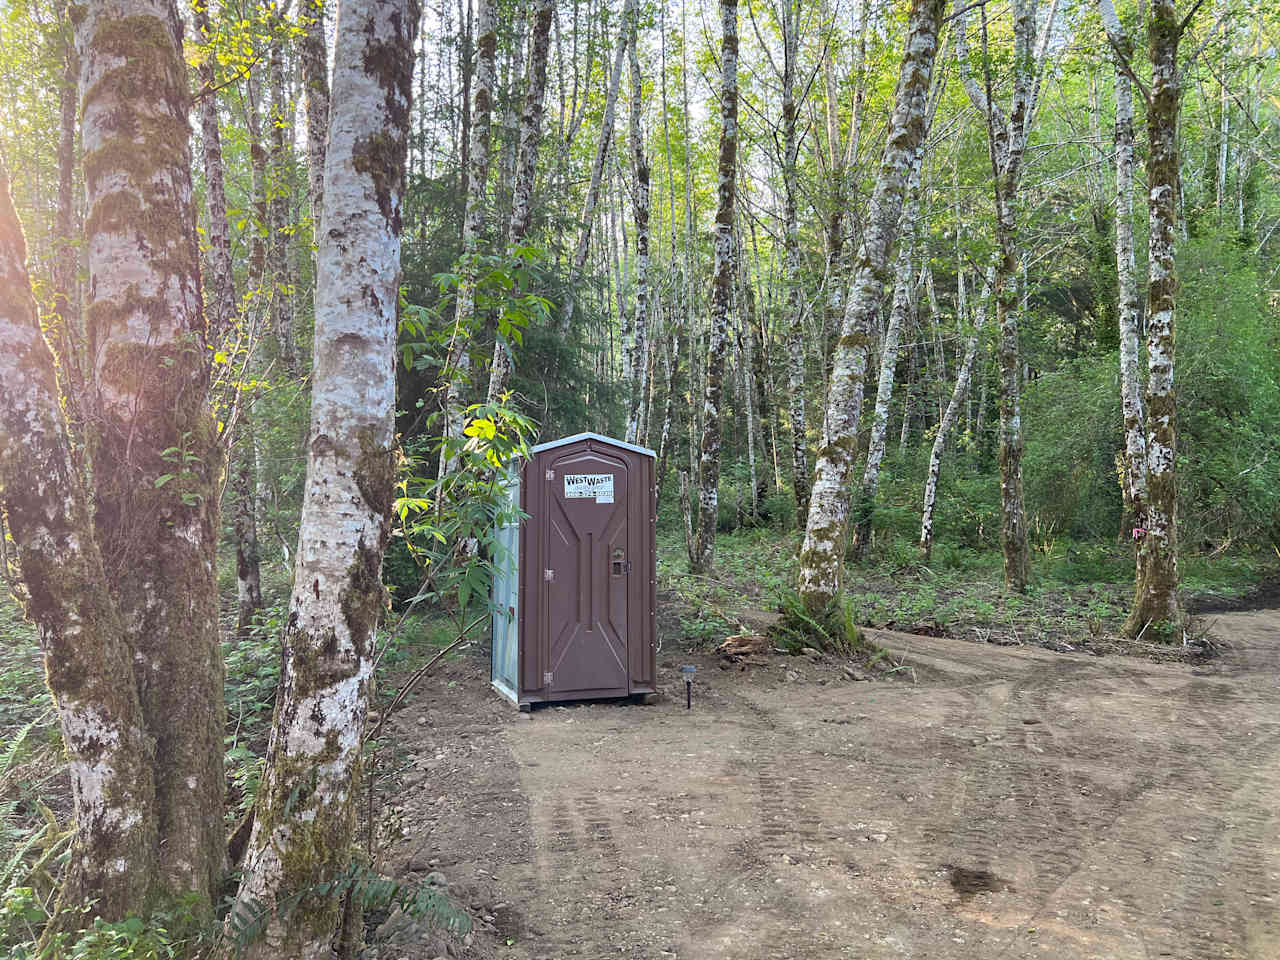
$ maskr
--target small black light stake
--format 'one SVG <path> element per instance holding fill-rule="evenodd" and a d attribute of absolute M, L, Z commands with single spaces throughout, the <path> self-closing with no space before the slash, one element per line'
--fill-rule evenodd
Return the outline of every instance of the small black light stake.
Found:
<path fill-rule="evenodd" d="M 682 674 L 686 688 L 686 709 L 691 709 L 691 693 L 693 677 L 696 672 L 696 666 L 690 665 L 685 665 L 680 668 L 680 673 Z"/>

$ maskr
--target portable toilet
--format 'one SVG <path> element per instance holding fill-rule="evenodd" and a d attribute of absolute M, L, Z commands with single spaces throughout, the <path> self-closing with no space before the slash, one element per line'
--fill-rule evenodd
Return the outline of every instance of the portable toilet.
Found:
<path fill-rule="evenodd" d="M 526 711 L 539 702 L 653 695 L 656 691 L 656 505 L 654 451 L 590 432 L 535 446 L 528 460 L 505 483 L 511 521 L 496 530 L 491 682 L 496 690 Z"/>

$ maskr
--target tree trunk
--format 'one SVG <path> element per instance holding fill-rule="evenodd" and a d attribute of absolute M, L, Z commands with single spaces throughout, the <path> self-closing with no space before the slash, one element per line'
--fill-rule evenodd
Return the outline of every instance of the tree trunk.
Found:
<path fill-rule="evenodd" d="M 941 461 L 949 433 L 954 427 L 961 407 L 969 390 L 972 372 L 987 314 L 987 307 L 995 272 L 992 266 L 987 272 L 977 305 L 974 329 L 967 343 L 964 356 L 950 401 L 939 425 L 933 444 L 924 492 L 919 549 L 922 562 L 927 564 L 930 560 L 933 543 L 933 523 Z"/>
<path fill-rule="evenodd" d="M 158 833 L 152 745 L 133 678 L 132 655 L 90 519 L 91 499 L 72 458 L 55 379 L 54 358 L 40 330 L 38 315 L 26 268 L 26 246 L 10 196 L 8 174 L 0 156 L 0 496 L 26 588 L 25 613 L 38 628 L 48 684 L 54 700 L 69 761 L 76 831 L 60 899 L 70 909 L 96 901 L 92 912 L 112 922 L 147 909 L 154 888 Z"/>
<path fill-rule="evenodd" d="M 680 487 L 679 491 L 681 511 L 684 523 L 683 528 L 685 542 L 692 566 L 695 553 L 696 543 L 696 537 L 693 527 L 694 508 L 691 499 L 689 476 L 687 471 L 681 470 L 679 474 Z"/>
<path fill-rule="evenodd" d="M 538 0 L 533 25 L 523 108 L 521 116 L 518 153 L 512 199 L 512 213 L 509 225 L 509 242 L 517 247 L 523 244 L 532 225 L 532 200 L 538 152 L 541 140 L 546 88 L 549 39 L 554 12 L 554 0 Z M 506 391 L 512 367 L 511 347 L 500 333 L 496 337 L 487 395 L 489 403 L 496 402 Z"/>
<path fill-rule="evenodd" d="M 632 202 L 636 233 L 635 268 L 636 307 L 632 326 L 630 407 L 625 437 L 627 442 L 638 444 L 642 409 L 648 386 L 648 353 L 647 346 L 648 324 L 651 186 L 649 161 L 646 155 L 642 123 L 642 96 L 643 78 L 638 51 L 638 8 L 633 5 L 631 39 L 629 43 L 632 87 L 631 104 L 630 141 L 633 163 L 633 189 Z"/>
<path fill-rule="evenodd" d="M 661 348 L 666 381 L 663 409 L 663 422 L 657 454 L 657 468 L 655 484 L 657 491 L 655 502 L 661 504 L 661 493 L 665 483 L 670 450 L 674 403 L 680 358 L 679 341 L 678 335 L 673 335 L 654 342 L 664 344 Z"/>
<path fill-rule="evenodd" d="M 1149 253 L 1148 320 L 1147 325 L 1148 373 L 1146 408 L 1148 500 L 1145 531 L 1138 540 L 1137 571 L 1134 606 L 1123 630 L 1133 638 L 1151 629 L 1159 636 L 1173 638 L 1182 629 L 1184 618 L 1177 595 L 1179 585 L 1175 467 L 1177 438 L 1174 381 L 1175 338 L 1174 316 L 1177 281 L 1175 255 L 1179 177 L 1177 130 L 1181 93 L 1177 62 L 1178 46 L 1184 27 L 1179 23 L 1173 0 L 1153 0 L 1148 23 L 1152 69 L 1151 99 L 1148 111 Z"/>
<path fill-rule="evenodd" d="M 917 150 L 909 175 L 908 198 L 900 226 L 901 240 L 895 275 L 894 297 L 884 339 L 866 466 L 852 511 L 852 549 L 856 559 L 861 559 L 871 534 L 873 506 L 886 445 L 890 403 L 892 398 L 901 332 L 911 310 L 915 238 L 920 210 L 920 172 L 923 156 L 923 148 Z"/>
<path fill-rule="evenodd" d="M 291 139 L 287 135 L 289 104 L 286 92 L 283 38 L 278 35 L 271 44 L 269 55 L 269 75 L 271 104 L 269 113 L 270 151 L 268 166 L 267 228 L 268 232 L 266 268 L 271 290 L 270 301 L 271 327 L 276 340 L 279 360 L 286 376 L 295 382 L 301 374 L 294 325 L 292 286 L 290 282 L 288 257 L 291 238 L 287 176 Z M 284 10 L 272 6 L 272 27 L 281 35 L 285 29 Z"/>
<path fill-rule="evenodd" d="M 866 51 L 866 34 L 870 0 L 854 0 L 852 15 L 852 35 L 854 61 L 851 71 L 854 87 L 848 140 L 842 138 L 839 115 L 839 92 L 833 66 L 834 36 L 827 44 L 823 59 L 825 90 L 825 121 L 827 140 L 826 161 L 830 172 L 824 229 L 827 245 L 825 313 L 819 324 L 822 344 L 826 345 L 828 324 L 832 326 L 839 324 L 843 316 L 846 279 L 850 272 L 849 258 L 851 249 L 845 238 L 845 216 L 849 202 L 852 169 L 858 162 L 864 113 Z M 824 3 L 822 18 L 828 22 L 828 30 L 835 31 L 829 6 Z M 828 367 L 824 358 L 823 369 L 824 383 Z M 807 507 L 797 516 L 807 516 Z"/>
<path fill-rule="evenodd" d="M 315 355 L 307 477 L 277 707 L 243 879 L 227 924 L 232 935 L 254 924 L 261 935 L 246 947 L 246 958 L 327 958 L 338 913 L 337 894 L 311 893 L 286 912 L 284 902 L 337 879 L 349 865 L 356 821 L 355 795 L 372 673 L 374 631 L 386 600 L 380 577 L 394 494 L 394 352 L 400 268 L 400 233 L 409 122 L 414 39 L 421 14 L 416 3 L 399 0 L 352 0 L 340 9 L 336 34 L 331 119 L 324 184 L 325 210 L 318 261 Z"/>
<path fill-rule="evenodd" d="M 760 493 L 761 486 L 758 481 L 757 456 L 757 431 L 758 423 L 755 404 L 756 392 L 754 381 L 756 367 L 753 356 L 753 330 L 755 326 L 755 295 L 749 279 L 744 274 L 741 288 L 742 308 L 740 314 L 738 332 L 742 405 L 744 410 L 749 469 L 751 518 L 754 523 L 759 519 Z"/>
<path fill-rule="evenodd" d="M 301 0 L 301 14 L 303 33 L 299 46 L 304 88 L 307 133 L 308 187 L 313 238 L 318 242 L 318 234 L 323 217 L 323 185 L 329 109 L 328 59 L 325 26 L 325 0 Z"/>
<path fill-rule="evenodd" d="M 989 455 L 989 449 L 986 439 L 986 422 L 988 403 L 988 389 L 989 373 L 985 359 L 979 367 L 978 373 L 980 384 L 974 433 L 975 440 L 980 458 L 985 462 Z"/>
<path fill-rule="evenodd" d="M 453 471 L 457 459 L 448 445 L 461 443 L 465 406 L 459 396 L 469 380 L 471 362 L 470 347 L 475 318 L 475 288 L 479 278 L 476 260 L 480 235 L 484 224 L 489 171 L 491 130 L 496 78 L 497 9 L 495 0 L 479 0 L 476 12 L 477 52 L 473 89 L 474 100 L 471 118 L 469 159 L 463 221 L 460 278 L 455 295 L 455 315 L 447 363 L 442 373 L 443 436 L 446 444 L 441 451 L 438 476 L 442 479 Z"/>
<path fill-rule="evenodd" d="M 911 433 L 911 427 L 919 392 L 918 381 L 918 364 L 917 357 L 919 350 L 913 345 L 907 349 L 907 367 L 903 393 L 903 408 L 899 439 L 899 456 L 905 456 Z"/>
<path fill-rule="evenodd" d="M 568 333 L 573 317 L 576 294 L 574 288 L 585 266 L 600 197 L 605 163 L 613 140 L 615 115 L 623 64 L 636 13 L 637 0 L 625 0 L 622 16 L 622 23 L 606 96 L 600 132 L 570 274 L 568 298 L 563 311 L 561 326 L 562 336 Z"/>
<path fill-rule="evenodd" d="M 210 46 L 198 72 L 204 92 L 200 105 L 201 133 L 208 219 L 209 269 L 213 308 L 207 312 L 210 344 L 223 344 L 231 334 L 236 319 L 237 299 L 228 225 L 224 164 L 214 88 L 217 82 L 216 51 Z M 238 430 L 248 437 L 247 444 L 241 440 L 233 465 L 231 485 L 236 498 L 233 526 L 236 540 L 238 611 L 236 637 L 243 640 L 262 604 L 256 518 L 256 488 L 253 466 L 251 410 L 245 403 L 240 410 Z M 212 27 L 206 5 L 198 4 L 193 8 L 194 23 L 198 31 L 211 39 Z"/>
<path fill-rule="evenodd" d="M 249 204 L 252 209 L 253 228 L 250 232 L 248 266 L 250 289 L 258 296 L 266 296 L 266 243 L 264 237 L 268 229 L 267 172 L 267 153 L 262 141 L 261 84 L 255 71 L 249 71 L 245 78 L 244 99 L 250 171 L 250 191 Z"/>
<path fill-rule="evenodd" d="M 1134 531 L 1145 529 L 1147 496 L 1146 437 L 1144 431 L 1139 338 L 1141 311 L 1136 272 L 1133 227 L 1133 191 L 1135 159 L 1132 88 L 1127 69 L 1133 58 L 1133 44 L 1116 15 L 1111 0 L 1101 0 L 1099 7 L 1114 50 L 1116 107 L 1114 135 L 1116 158 L 1116 192 L 1115 196 L 1116 262 L 1119 296 L 1119 345 L 1122 404 L 1125 436 L 1124 481 Z"/>
<path fill-rule="evenodd" d="M 473 5 L 467 0 L 458 0 L 458 38 L 459 72 L 461 77 L 459 131 L 456 142 L 459 154 L 459 195 L 465 199 L 468 189 L 468 172 L 470 168 L 471 112 L 472 101 L 471 88 L 474 73 L 473 60 Z M 458 236 L 460 240 L 466 217 L 460 219 Z"/>
<path fill-rule="evenodd" d="M 714 230 L 714 267 L 710 334 L 703 408 L 703 429 L 699 465 L 699 520 L 691 568 L 696 573 L 710 573 L 713 564 L 718 508 L 718 487 L 721 453 L 721 411 L 724 369 L 734 285 L 737 274 L 737 259 L 735 230 L 738 132 L 737 25 L 737 0 L 720 0 L 722 26 L 720 103 L 722 120 L 718 167 L 718 204 Z"/>
<path fill-rule="evenodd" d="M 1000 453 L 1002 518 L 1001 534 L 1006 586 L 1017 593 L 1025 591 L 1031 574 L 1022 479 L 1023 436 L 1020 412 L 1020 372 L 1017 294 L 1016 288 L 1019 257 L 1017 221 L 1015 211 L 1028 136 L 1036 114 L 1041 69 L 1057 10 L 1057 0 L 1050 3 L 1045 29 L 1036 45 L 1035 5 L 1028 0 L 1014 0 L 1013 9 L 1014 79 L 1008 122 L 991 92 L 990 66 L 986 41 L 986 13 L 983 7 L 983 58 L 985 89 L 970 75 L 965 12 L 956 16 L 954 32 L 958 65 L 968 97 L 986 122 L 996 211 L 996 233 L 1001 255 L 997 268 L 994 291 L 999 338 L 997 352 L 1000 370 Z"/>
<path fill-rule="evenodd" d="M 1000 333 L 997 348 L 1000 376 L 999 408 L 1000 418 L 999 460 L 1001 473 L 1001 536 L 1006 587 L 1015 592 L 1025 592 L 1030 576 L 1030 556 L 1027 538 L 1022 477 L 1023 436 L 1020 413 L 1020 369 L 1016 283 L 1018 256 L 1016 229 L 1012 206 L 1005 197 L 997 202 L 998 235 L 1002 255 L 998 265 L 995 292 L 997 323 Z"/>
<path fill-rule="evenodd" d="M 899 223 L 910 166 L 925 134 L 926 108 L 944 0 L 913 0 L 893 115 L 857 259 L 856 270 L 837 345 L 826 412 L 824 445 L 819 452 L 804 541 L 800 557 L 799 592 L 809 610 L 821 610 L 836 600 L 839 591 L 841 560 L 849 509 L 848 488 L 854 466 L 867 360 L 868 332 L 879 308 L 888 275 L 890 258 Z"/>
<path fill-rule="evenodd" d="M 926 259 L 912 293 L 912 304 L 910 308 L 916 315 L 918 328 L 923 330 L 922 313 L 919 294 L 922 287 L 925 291 L 928 306 L 929 326 L 933 335 L 933 341 L 938 372 L 934 382 L 937 388 L 936 403 L 928 403 L 931 409 L 936 408 L 938 423 L 945 414 L 945 384 L 948 380 L 946 341 L 941 321 L 941 311 L 934 288 L 932 271 Z"/>
<path fill-rule="evenodd" d="M 695 399 L 698 395 L 698 379 L 700 370 L 697 355 L 699 333 L 695 310 L 696 300 L 693 267 L 694 217 L 693 199 L 694 169 L 691 151 L 686 148 L 683 152 L 684 166 L 684 210 L 685 216 L 684 261 L 681 279 L 682 306 L 681 317 L 687 357 L 686 389 L 684 406 L 687 413 L 686 436 L 689 474 L 696 478 L 698 474 L 698 411 Z M 691 143 L 688 43 L 681 43 L 681 95 L 682 109 L 680 113 L 684 143 Z M 681 0 L 681 28 L 683 36 L 689 36 L 688 17 L 688 0 Z M 693 536 L 686 536 L 686 544 L 691 566 L 695 561 Z M 693 518 L 686 508 L 686 527 L 691 527 Z M 682 498 L 682 505 L 688 506 L 687 499 Z"/>
<path fill-rule="evenodd" d="M 799 189 L 797 168 L 799 145 L 797 126 L 799 106 L 796 101 L 795 86 L 799 40 L 799 12 L 789 0 L 783 7 L 784 57 L 782 82 L 783 216 L 785 282 L 787 294 L 788 335 L 787 340 L 788 380 L 792 434 L 792 469 L 797 518 L 808 515 L 811 481 L 807 442 L 804 327 L 805 299 L 800 279 L 801 263 L 797 208 Z M 832 181 L 843 175 L 835 174 Z"/>
<path fill-rule="evenodd" d="M 498 159 L 497 198 L 494 206 L 504 213 L 510 223 L 511 209 L 505 205 L 513 200 L 519 144 L 519 122 L 517 118 L 517 105 L 522 102 L 521 85 L 525 69 L 524 58 L 527 52 L 526 37 L 530 8 L 521 4 L 512 15 L 513 23 L 507 23 L 510 39 L 504 63 L 504 76 L 500 83 L 501 94 L 502 110 L 499 126 L 500 153 Z"/>
<path fill-rule="evenodd" d="M 1225 81 L 1220 83 L 1219 128 L 1217 137 L 1218 143 L 1218 152 L 1216 164 L 1215 189 L 1215 204 L 1218 226 L 1222 227 L 1227 185 L 1228 164 L 1229 155 L 1230 111 L 1228 99 L 1230 95 Z"/>
<path fill-rule="evenodd" d="M 775 394 L 768 371 L 772 369 L 766 362 L 765 340 L 762 332 L 763 326 L 758 317 L 746 335 L 751 341 L 750 353 L 752 373 L 753 401 L 762 455 L 765 449 L 765 424 L 770 426 L 772 441 L 769 445 L 775 478 L 777 480 L 778 464 L 776 444 L 776 419 L 770 406 L 769 398 Z M 760 504 L 769 494 L 768 471 L 761 470 L 757 477 L 756 502 Z"/>
<path fill-rule="evenodd" d="M 632 354 L 624 345 L 630 342 L 632 316 L 626 309 L 623 301 L 624 289 L 629 285 L 624 274 L 624 260 L 628 271 L 630 261 L 627 257 L 627 239 L 625 222 L 620 224 L 623 191 L 620 165 L 616 164 L 611 169 L 609 179 L 615 188 L 610 199 L 616 201 L 608 203 L 608 240 L 604 275 L 612 274 L 612 283 L 604 290 L 603 305 L 598 312 L 600 318 L 616 316 L 618 340 L 623 346 L 621 353 L 622 382 L 630 385 Z M 601 336 L 607 336 L 609 350 L 603 358 L 602 379 L 613 375 L 618 359 L 614 336 L 614 325 L 606 321 L 600 325 Z"/>
<path fill-rule="evenodd" d="M 655 396 L 656 362 L 655 334 L 646 338 L 645 377 L 646 384 L 637 433 L 637 444 L 647 447 L 652 447 L 650 436 Z M 652 330 L 656 333 L 661 327 L 663 321 L 661 299 L 655 296 L 650 302 L 653 309 L 650 322 Z"/>
<path fill-rule="evenodd" d="M 513 195 L 513 207 L 509 230 L 510 241 L 518 245 L 527 237 L 532 223 L 532 199 L 545 105 L 550 31 L 554 13 L 554 0 L 538 0 L 532 32 L 519 137 L 519 146 Z"/>
<path fill-rule="evenodd" d="M 204 89 L 200 104 L 200 116 L 208 221 L 209 267 L 212 302 L 208 311 L 209 341 L 214 344 L 221 344 L 230 331 L 236 312 L 235 280 L 227 216 L 224 164 L 215 90 L 217 82 L 217 54 L 212 42 L 212 27 L 207 6 L 201 2 L 193 6 L 194 23 L 198 32 L 205 35 L 206 53 L 197 73 Z"/>
<path fill-rule="evenodd" d="M 74 174 L 76 161 L 75 140 L 77 117 L 77 77 L 79 66 L 71 31 L 67 29 L 63 43 L 64 68 L 59 88 L 58 204 L 55 228 L 57 243 L 54 266 L 53 322 L 54 326 L 53 344 L 59 359 L 57 372 L 62 379 L 62 393 L 68 405 L 68 413 L 74 424 L 83 422 L 84 412 L 80 407 L 84 398 L 83 339 L 80 332 L 79 299 L 71 297 L 77 286 L 79 242 L 73 231 L 74 197 Z M 59 20 L 70 17 L 70 5 L 59 11 Z"/>
<path fill-rule="evenodd" d="M 230 486 L 235 497 L 233 527 L 236 544 L 237 599 L 238 605 L 236 640 L 248 638 L 255 617 L 263 606 L 261 589 L 260 560 L 256 507 L 257 501 L 257 485 L 252 416 L 252 412 L 247 408 L 242 410 L 233 460 Z"/>
<path fill-rule="evenodd" d="M 219 529 L 218 496 L 223 464 L 221 443 L 207 404 L 210 362 L 200 280 L 189 144 L 190 101 L 179 16 L 173 0 L 94 0 L 77 24 L 87 217 L 86 230 L 90 298 L 87 313 L 97 426 L 94 448 L 95 528 L 120 615 L 127 630 L 144 721 L 155 742 L 155 780 L 158 848 L 154 883 L 175 896 L 190 891 L 209 911 L 221 878 L 224 844 L 220 819 L 208 815 L 223 802 L 223 674 L 218 633 L 215 553 Z"/>

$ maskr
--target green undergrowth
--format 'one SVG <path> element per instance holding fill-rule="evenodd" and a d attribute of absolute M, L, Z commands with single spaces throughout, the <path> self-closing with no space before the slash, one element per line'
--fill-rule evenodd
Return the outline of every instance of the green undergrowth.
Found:
<path fill-rule="evenodd" d="M 696 643 L 712 643 L 741 632 L 756 632 L 759 612 L 773 609 L 777 597 L 789 588 L 794 579 L 797 536 L 766 528 L 736 530 L 716 537 L 715 569 L 711 575 L 691 574 L 682 534 L 673 528 L 660 526 L 658 536 L 659 633 L 664 640 L 675 639 Z"/>
<path fill-rule="evenodd" d="M 856 609 L 847 599 L 829 604 L 823 611 L 809 612 L 799 594 L 788 590 L 779 598 L 779 619 L 769 627 L 767 634 L 775 648 L 794 654 L 802 653 L 808 647 L 840 657 L 876 660 L 885 654 L 882 648 L 868 639 L 860 627 Z"/>
<path fill-rule="evenodd" d="M 57 878 L 68 849 L 71 802 L 65 778 L 61 736 L 44 676 L 36 634 L 6 590 L 0 598 L 0 954 L 16 956 L 36 915 L 51 909 L 57 894 Z"/>
<path fill-rule="evenodd" d="M 474 599 L 465 611 L 454 610 L 429 609 L 413 612 L 402 621 L 393 614 L 380 632 L 380 641 L 387 649 L 382 665 L 388 673 L 402 666 L 413 666 L 418 660 L 429 658 L 441 649 L 454 642 L 462 632 L 480 617 L 480 623 L 469 631 L 468 638 L 473 644 L 482 643 L 488 635 L 487 604 Z"/>
<path fill-rule="evenodd" d="M 44 682 L 44 674 L 35 628 L 26 621 L 20 608 L 10 596 L 7 589 L 0 588 L 0 744 L 12 736 L 14 731 L 48 712 L 53 704 Z"/>
<path fill-rule="evenodd" d="M 1117 638 L 1132 601 L 1134 564 L 1131 546 L 1113 539 L 1080 539 L 1065 535 L 1041 517 L 1031 523 L 1033 581 L 1024 595 L 1006 591 L 999 543 L 975 528 L 959 539 L 942 539 L 942 525 L 929 562 L 922 563 L 916 542 L 918 517 L 903 504 L 877 506 L 874 537 L 861 563 L 846 557 L 838 615 L 857 627 L 883 628 L 993 642 L 1104 649 Z M 690 574 L 682 534 L 677 525 L 665 524 L 658 529 L 659 626 L 664 640 L 711 645 L 740 632 L 763 632 L 779 616 L 792 620 L 797 644 L 803 635 L 841 637 L 832 625 L 837 612 L 820 619 L 820 630 L 796 621 L 793 599 L 800 531 L 770 528 L 740 528 L 717 537 L 714 571 L 710 576 Z M 1232 553 L 1183 555 L 1183 601 L 1193 609 L 1198 604 L 1239 600 L 1277 572 L 1277 557 L 1242 549 Z"/>
<path fill-rule="evenodd" d="M 88 921 L 88 907 L 50 906 L 39 899 L 32 888 L 13 888 L 8 891 L 0 908 L 0 930 L 26 932 L 26 939 L 8 944 L 11 960 L 165 960 L 200 955 L 201 947 L 214 942 L 218 932 L 197 919 L 199 912 L 194 903 L 180 902 L 170 909 L 159 911 L 145 918 L 132 916 L 111 924 L 98 917 Z M 66 911 L 76 914 L 73 921 L 61 914 L 57 920 L 68 929 L 38 944 L 40 930 L 58 913 Z"/>

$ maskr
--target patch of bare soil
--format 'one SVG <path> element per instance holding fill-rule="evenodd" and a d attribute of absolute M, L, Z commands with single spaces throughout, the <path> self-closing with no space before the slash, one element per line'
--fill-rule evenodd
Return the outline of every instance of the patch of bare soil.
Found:
<path fill-rule="evenodd" d="M 1276 574 L 1265 579 L 1244 596 L 1237 598 L 1224 597 L 1215 595 L 1202 595 L 1192 600 L 1187 606 L 1193 614 L 1202 615 L 1226 612 L 1257 610 L 1280 607 L 1280 574 Z"/>
<path fill-rule="evenodd" d="M 524 716 L 487 689 L 487 664 L 473 657 L 455 662 L 395 724 L 415 771 L 383 802 L 398 806 L 406 837 L 392 851 L 391 870 L 423 880 L 432 870 L 479 924 L 467 942 L 411 927 L 370 951 L 382 958 L 454 956 L 504 960 L 623 957 L 635 960 L 759 960 L 763 958 L 1178 958 L 1186 960 L 1272 959 L 1280 951 L 1280 612 L 1260 611 L 1217 616 L 1216 629 L 1230 644 L 1221 657 L 1201 667 L 868 631 L 903 667 L 896 682 L 848 680 L 843 664 L 821 658 L 769 656 L 763 665 L 734 664 L 669 645 L 659 659 L 663 696 L 655 706 L 602 703 L 543 708 Z M 697 665 L 692 710 L 686 710 L 678 667 Z"/>

